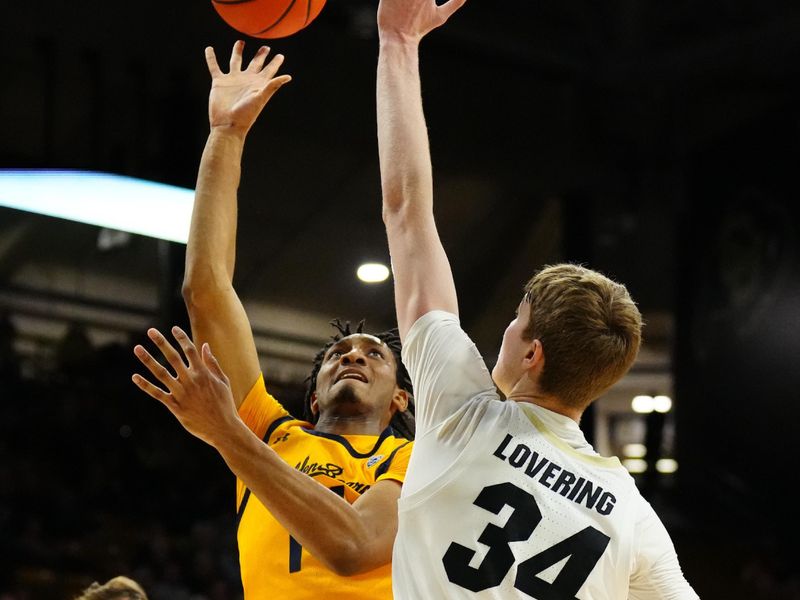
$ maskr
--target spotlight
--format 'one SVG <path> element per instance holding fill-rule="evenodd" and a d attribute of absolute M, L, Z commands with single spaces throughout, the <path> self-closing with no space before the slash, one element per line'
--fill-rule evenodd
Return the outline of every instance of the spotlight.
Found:
<path fill-rule="evenodd" d="M 367 283 L 376 283 L 385 281 L 389 277 L 390 271 L 385 265 L 378 263 L 365 263 L 360 266 L 357 271 L 357 275 L 360 280 Z"/>

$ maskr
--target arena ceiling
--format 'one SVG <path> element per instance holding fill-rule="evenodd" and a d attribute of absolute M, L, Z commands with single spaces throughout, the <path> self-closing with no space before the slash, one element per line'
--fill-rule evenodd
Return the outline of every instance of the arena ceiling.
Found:
<path fill-rule="evenodd" d="M 585 262 L 627 283 L 649 322 L 646 350 L 636 368 L 642 389 L 668 381 L 682 215 L 688 203 L 699 201 L 687 191 L 694 160 L 734 131 L 797 105 L 800 68 L 800 9 L 792 2 L 738 0 L 704 5 L 687 1 L 660 3 L 631 0 L 546 2 L 470 0 L 446 27 L 432 34 L 422 46 L 423 89 L 436 177 L 437 220 L 455 271 L 464 325 L 491 362 L 526 277 L 538 265 L 564 259 Z M 369 327 L 384 328 L 393 324 L 391 283 L 366 286 L 355 280 L 355 268 L 364 260 L 388 260 L 381 221 L 374 106 L 374 75 L 377 52 L 373 1 L 331 0 L 308 30 L 270 45 L 287 56 L 285 68 L 295 79 L 270 104 L 248 139 L 241 188 L 236 285 L 250 312 L 262 352 L 276 378 L 291 382 L 301 378 L 332 317 L 367 321 Z M 238 36 L 215 13 L 209 2 L 84 2 L 17 3 L 0 25 L 0 42 L 6 66 L 0 103 L 0 155 L 3 167 L 92 169 L 191 187 L 207 131 L 206 100 L 209 82 L 202 48 L 212 44 L 223 57 Z M 139 236 L 115 238 L 103 249 L 98 228 L 0 208 L 0 308 L 11 315 L 19 330 L 18 346 L 30 355 L 44 356 L 72 322 L 86 326 L 95 339 L 125 342 L 150 324 L 181 320 L 178 293 L 183 248 Z M 797 118 L 784 124 L 799 134 Z M 250 53 L 259 42 L 247 39 Z"/>

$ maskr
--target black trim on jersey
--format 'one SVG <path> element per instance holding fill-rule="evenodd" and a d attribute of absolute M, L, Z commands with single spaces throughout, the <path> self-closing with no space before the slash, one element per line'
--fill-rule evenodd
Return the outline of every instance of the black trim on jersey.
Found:
<path fill-rule="evenodd" d="M 376 480 L 382 475 L 386 473 L 398 451 L 406 446 L 412 442 L 409 441 L 395 449 L 383 463 L 376 469 L 375 474 L 375 478 Z"/>
<path fill-rule="evenodd" d="M 271 423 L 262 439 L 265 443 L 269 444 L 269 439 L 274 432 L 277 427 L 286 422 L 290 420 L 296 420 L 290 415 L 286 415 L 275 420 Z"/>
<path fill-rule="evenodd" d="M 302 427 L 300 428 L 308 434 L 326 438 L 337 442 L 344 446 L 347 451 L 355 458 L 366 458 L 371 456 L 375 453 L 386 438 L 394 433 L 392 428 L 388 427 L 381 433 L 372 449 L 364 454 L 356 451 L 345 437 L 337 434 L 322 432 Z"/>
<path fill-rule="evenodd" d="M 300 571 L 302 567 L 302 546 L 291 534 L 289 537 L 289 573 L 295 573 Z"/>
<path fill-rule="evenodd" d="M 250 496 L 251 492 L 249 488 L 245 488 L 241 504 L 237 512 L 236 519 L 236 529 L 238 530 L 242 517 L 247 504 L 247 502 Z"/>
<path fill-rule="evenodd" d="M 286 422 L 295 418 L 290 415 L 286 415 L 276 419 L 271 423 L 262 439 L 267 444 L 269 443 L 269 439 L 277 427 Z M 237 512 L 236 523 L 236 530 L 238 528 L 251 493 L 250 488 L 245 488 L 242 500 Z"/>

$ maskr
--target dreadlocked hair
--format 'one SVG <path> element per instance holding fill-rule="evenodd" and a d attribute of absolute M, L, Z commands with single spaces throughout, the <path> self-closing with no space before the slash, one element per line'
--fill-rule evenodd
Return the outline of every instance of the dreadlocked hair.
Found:
<path fill-rule="evenodd" d="M 410 440 L 414 440 L 415 428 L 413 397 L 413 388 L 410 376 L 401 360 L 401 351 L 402 347 L 397 327 L 380 333 L 372 334 L 379 339 L 390 349 L 394 356 L 396 365 L 396 383 L 399 388 L 407 392 L 409 396 L 409 402 L 406 412 L 396 411 L 391 419 L 390 424 L 395 434 Z M 317 384 L 317 377 L 322 365 L 325 354 L 333 345 L 345 337 L 356 334 L 363 334 L 365 320 L 361 319 L 354 331 L 349 321 L 343 322 L 338 318 L 331 321 L 330 325 L 336 329 L 337 333 L 318 351 L 313 360 L 312 369 L 307 381 L 307 387 L 303 405 L 303 418 L 310 423 L 316 423 L 318 417 L 311 412 L 311 399 Z"/>

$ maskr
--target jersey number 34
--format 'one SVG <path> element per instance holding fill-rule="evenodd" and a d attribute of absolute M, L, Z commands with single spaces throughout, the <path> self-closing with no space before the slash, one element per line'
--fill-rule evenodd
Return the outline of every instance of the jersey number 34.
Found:
<path fill-rule="evenodd" d="M 543 517 L 533 495 L 509 482 L 483 488 L 473 504 L 497 515 L 506 504 L 514 510 L 502 528 L 490 523 L 486 526 L 477 540 L 490 548 L 478 568 L 469 565 L 476 551 L 455 542 L 451 543 L 442 560 L 450 582 L 475 592 L 498 586 L 516 562 L 508 542 L 527 541 Z M 576 600 L 575 595 L 588 577 L 609 543 L 610 538 L 593 527 L 588 527 L 522 562 L 518 566 L 514 587 L 524 593 L 537 600 Z M 552 584 L 536 576 L 545 569 L 561 561 L 569 557 Z"/>

